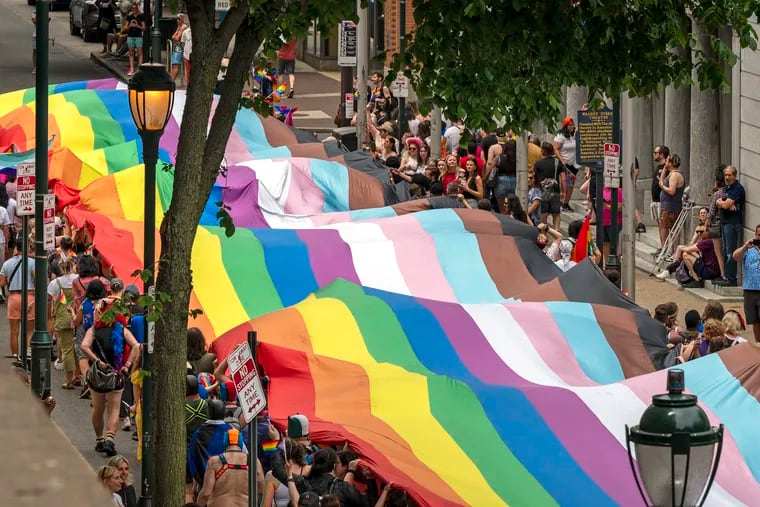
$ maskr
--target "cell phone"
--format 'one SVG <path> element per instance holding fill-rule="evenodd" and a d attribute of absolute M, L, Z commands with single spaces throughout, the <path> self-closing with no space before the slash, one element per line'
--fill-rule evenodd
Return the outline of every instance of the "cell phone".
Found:
<path fill-rule="evenodd" d="M 760 238 L 756 238 L 752 240 L 752 244 L 755 246 L 760 246 Z"/>

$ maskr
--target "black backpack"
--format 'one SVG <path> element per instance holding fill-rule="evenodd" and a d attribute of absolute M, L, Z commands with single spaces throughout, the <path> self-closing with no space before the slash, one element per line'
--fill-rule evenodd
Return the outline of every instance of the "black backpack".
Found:
<path fill-rule="evenodd" d="M 511 140 L 506 143 L 500 143 L 503 152 L 500 154 L 495 162 L 495 168 L 498 172 L 499 175 L 503 175 L 516 176 L 516 142 Z"/>

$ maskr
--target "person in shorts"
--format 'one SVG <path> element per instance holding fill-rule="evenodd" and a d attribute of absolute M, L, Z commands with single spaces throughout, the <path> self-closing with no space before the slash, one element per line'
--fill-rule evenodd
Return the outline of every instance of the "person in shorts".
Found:
<path fill-rule="evenodd" d="M 289 90 L 287 96 L 289 98 L 294 98 L 296 47 L 296 39 L 291 37 L 291 40 L 283 43 L 277 53 L 278 60 L 277 67 L 280 84 L 283 84 L 285 80 L 285 74 L 288 74 L 289 84 Z"/>
<path fill-rule="evenodd" d="M 744 310 L 747 324 L 751 324 L 755 342 L 760 344 L 760 224 L 755 227 L 755 236 L 733 252 L 732 256 L 735 261 L 742 261 L 743 269 L 742 285 L 744 300 Z"/>
<path fill-rule="evenodd" d="M 0 271 L 0 287 L 8 286 L 7 317 L 9 325 L 10 345 L 10 356 L 5 356 L 15 361 L 19 356 L 19 336 L 21 320 L 23 313 L 22 304 L 22 282 L 23 278 L 22 271 L 22 242 L 19 236 L 14 251 L 14 256 L 4 262 Z M 35 264 L 34 253 L 32 250 L 27 260 L 27 285 L 28 289 L 26 314 L 27 318 L 27 334 L 26 339 L 27 347 L 30 342 L 32 334 L 35 328 L 34 284 Z M 29 241 L 31 250 L 33 249 L 33 242 Z"/>
<path fill-rule="evenodd" d="M 548 142 L 543 142 L 541 148 L 543 157 L 536 162 L 534 168 L 535 175 L 542 190 L 541 205 L 541 219 L 542 223 L 547 223 L 548 215 L 552 215 L 554 229 L 559 229 L 560 225 L 561 199 L 561 193 L 564 193 L 566 188 L 565 167 L 558 159 L 554 157 L 554 146 Z"/>
<path fill-rule="evenodd" d="M 130 13 L 126 18 L 127 32 L 127 40 L 129 60 L 129 66 L 128 77 L 134 74 L 135 53 L 137 54 L 138 64 L 142 66 L 143 60 L 143 35 L 145 28 L 145 21 L 144 16 L 140 11 L 139 2 L 132 3 L 132 9 Z"/>
<path fill-rule="evenodd" d="M 183 62 L 183 51 L 184 47 L 182 41 L 182 35 L 188 27 L 186 19 L 187 15 L 181 13 L 176 16 L 177 27 L 171 38 L 173 42 L 172 46 L 171 65 L 171 74 L 172 80 L 176 80 Z"/>

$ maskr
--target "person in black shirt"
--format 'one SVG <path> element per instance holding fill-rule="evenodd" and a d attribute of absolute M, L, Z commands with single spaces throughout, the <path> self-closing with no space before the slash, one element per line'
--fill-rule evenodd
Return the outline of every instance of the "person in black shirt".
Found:
<path fill-rule="evenodd" d="M 137 54 L 139 65 L 143 64 L 143 41 L 142 39 L 145 28 L 145 20 L 144 16 L 140 11 L 139 2 L 132 3 L 132 10 L 126 18 L 127 32 L 127 41 L 129 56 L 129 67 L 128 76 L 134 75 L 134 68 L 135 52 Z"/>
<path fill-rule="evenodd" d="M 542 223 L 547 223 L 548 215 L 552 215 L 554 228 L 559 230 L 560 224 L 560 215 L 561 209 L 560 194 L 566 192 L 566 177 L 564 177 L 565 167 L 559 160 L 554 157 L 554 146 L 548 142 L 543 142 L 541 148 L 543 157 L 536 162 L 534 168 L 534 173 L 542 189 L 541 208 L 541 219 Z"/>
<path fill-rule="evenodd" d="M 657 164 L 652 175 L 651 194 L 652 199 L 651 210 L 651 218 L 659 223 L 659 218 L 660 212 L 659 208 L 660 194 L 661 190 L 659 184 L 660 175 L 665 166 L 666 161 L 671 152 L 668 147 L 663 145 L 659 145 L 654 148 L 653 155 L 653 161 Z"/>

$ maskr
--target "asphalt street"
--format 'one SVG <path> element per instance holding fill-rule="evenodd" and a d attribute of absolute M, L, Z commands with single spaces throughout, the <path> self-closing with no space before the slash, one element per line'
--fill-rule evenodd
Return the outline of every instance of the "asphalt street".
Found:
<path fill-rule="evenodd" d="M 32 37 L 34 26 L 31 20 L 34 7 L 28 6 L 26 0 L 3 0 L 0 4 L 0 56 L 0 93 L 35 86 L 35 77 L 32 73 Z M 90 60 L 90 52 L 98 50 L 100 46 L 96 43 L 84 43 L 81 38 L 70 35 L 68 21 L 68 11 L 58 9 L 50 13 L 50 37 L 55 41 L 49 51 L 49 82 L 53 84 L 70 81 L 105 78 L 111 76 L 108 72 Z"/>

